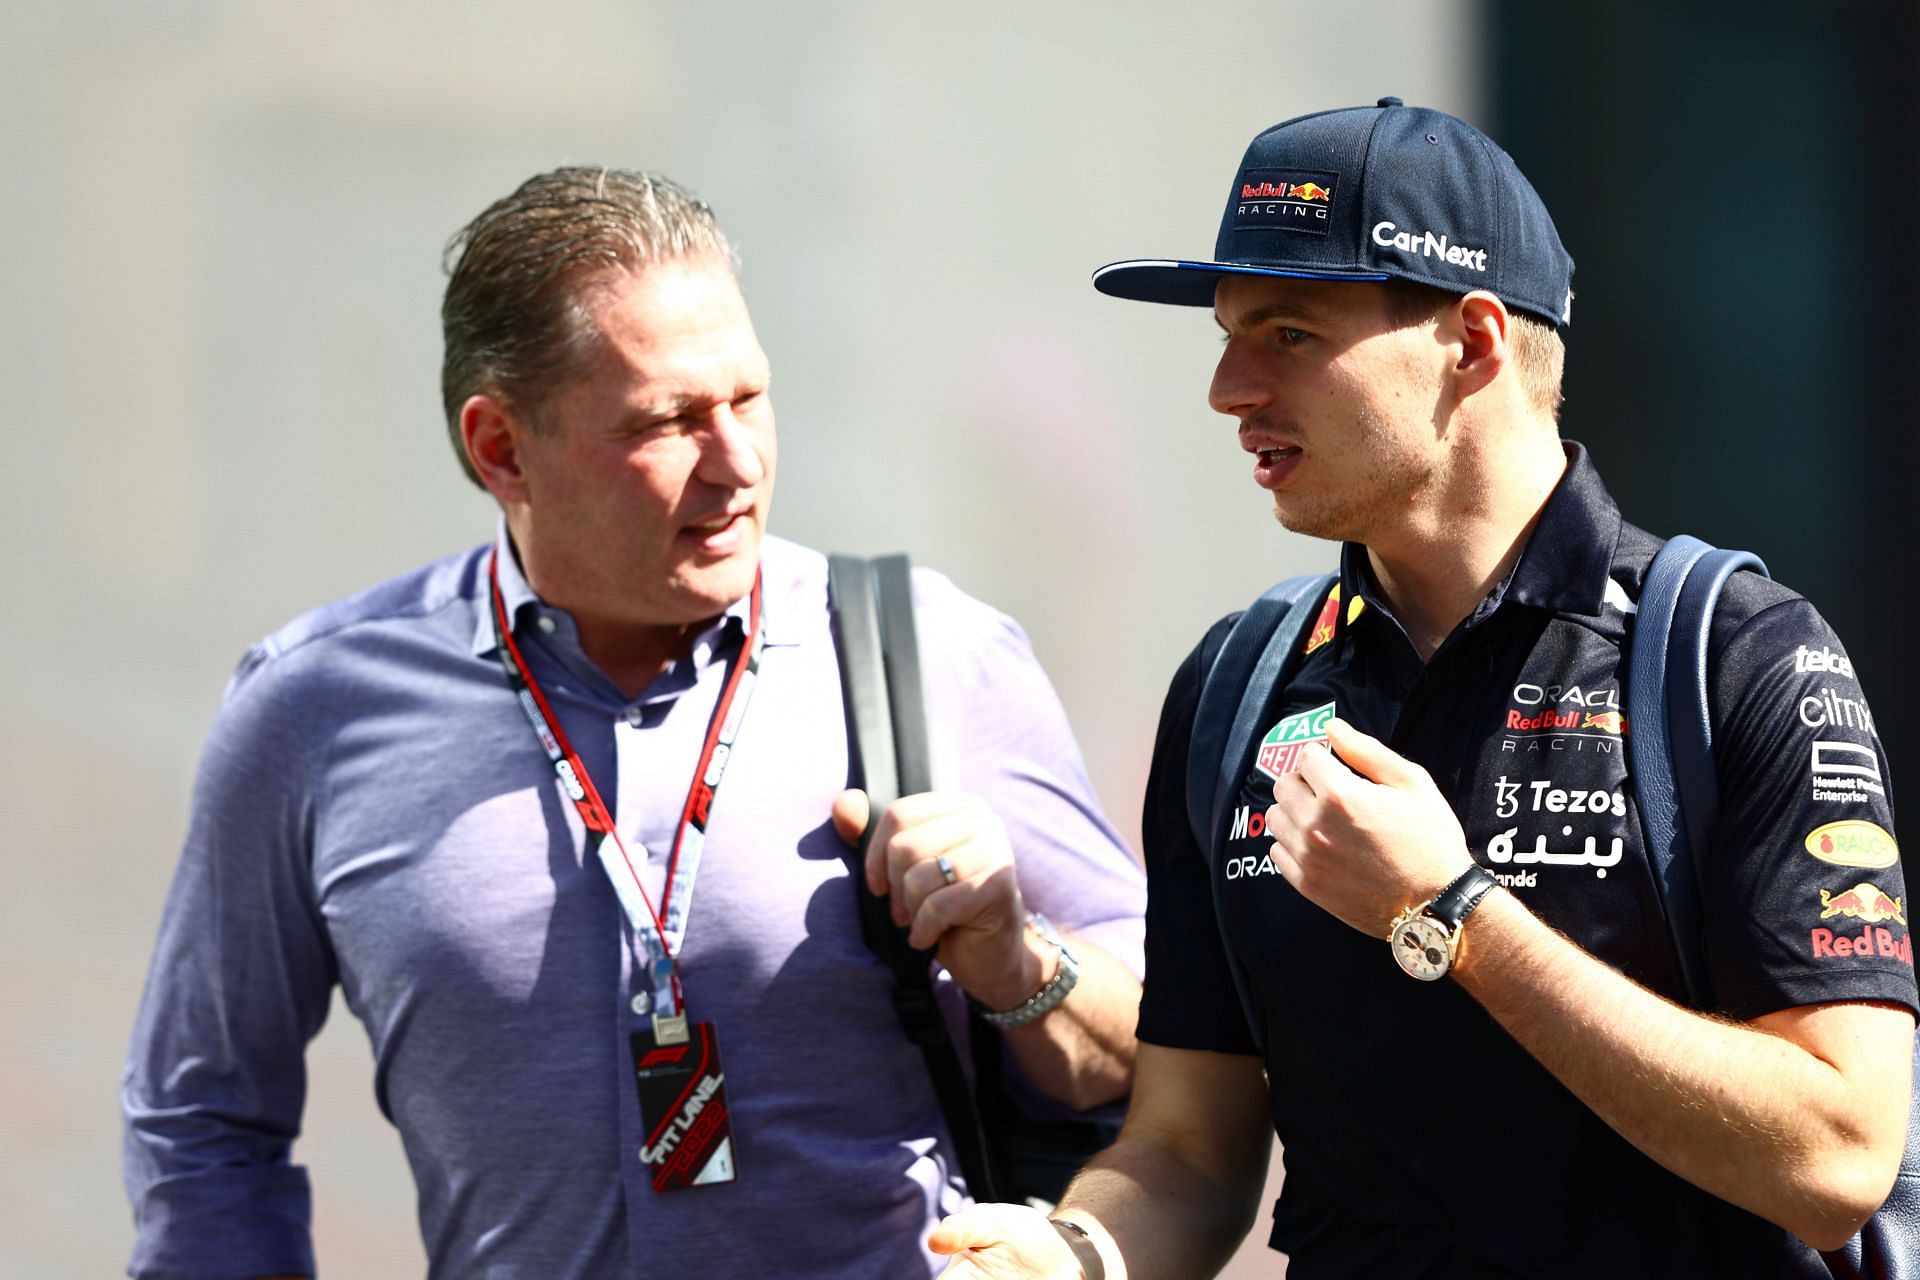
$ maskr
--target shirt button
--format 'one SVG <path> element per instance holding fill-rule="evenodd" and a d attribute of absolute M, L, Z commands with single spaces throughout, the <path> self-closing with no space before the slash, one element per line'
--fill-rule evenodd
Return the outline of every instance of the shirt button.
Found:
<path fill-rule="evenodd" d="M 628 707 L 626 714 L 626 719 L 631 727 L 637 728 L 641 726 L 644 716 L 642 708 L 638 706 Z"/>
<path fill-rule="evenodd" d="M 650 1012 L 652 1001 L 650 996 L 643 992 L 634 995 L 629 1003 L 634 1015 L 644 1016 Z"/>
<path fill-rule="evenodd" d="M 537 624 L 539 629 L 545 633 L 550 634 L 555 632 L 557 625 L 554 619 L 550 615 L 542 614 L 538 617 Z"/>

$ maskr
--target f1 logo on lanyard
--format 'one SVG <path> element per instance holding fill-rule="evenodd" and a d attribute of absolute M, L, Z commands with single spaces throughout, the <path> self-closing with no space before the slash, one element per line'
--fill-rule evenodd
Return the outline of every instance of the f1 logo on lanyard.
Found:
<path fill-rule="evenodd" d="M 634 997 L 633 1011 L 650 1017 L 651 1025 L 632 1032 L 630 1039 L 646 1143 L 640 1150 L 656 1193 L 735 1180 L 728 1104 L 716 1033 L 711 1023 L 688 1021 L 677 962 L 684 938 L 707 822 L 757 679 L 761 648 L 762 588 L 757 572 L 751 595 L 748 637 L 731 665 L 684 802 L 669 857 L 662 902 L 656 911 L 600 794 L 523 659 L 511 632 L 498 582 L 498 549 L 489 562 L 490 601 L 497 653 L 510 687 L 588 832 L 598 834 L 596 853 L 647 956 L 646 975 L 650 989 Z"/>

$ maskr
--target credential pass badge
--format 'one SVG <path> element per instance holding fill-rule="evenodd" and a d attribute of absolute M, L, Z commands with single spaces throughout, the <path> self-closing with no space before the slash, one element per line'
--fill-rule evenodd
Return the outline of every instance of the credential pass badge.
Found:
<path fill-rule="evenodd" d="M 652 1190 L 662 1193 L 735 1180 L 730 1118 L 716 1036 L 711 1022 L 690 1023 L 686 1037 L 665 1044 L 652 1028 L 632 1032 L 631 1041 L 643 1128 L 647 1136 L 639 1157 L 650 1167 Z"/>

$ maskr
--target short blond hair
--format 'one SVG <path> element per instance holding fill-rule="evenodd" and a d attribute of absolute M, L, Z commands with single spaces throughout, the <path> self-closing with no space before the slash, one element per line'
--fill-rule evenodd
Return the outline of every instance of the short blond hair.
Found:
<path fill-rule="evenodd" d="M 1565 360 L 1565 343 L 1556 327 L 1526 312 L 1510 311 L 1512 361 L 1522 389 L 1532 404 L 1557 422 L 1564 397 L 1562 388 Z M 1431 320 L 1441 308 L 1458 301 L 1462 294 L 1394 277 L 1385 282 L 1391 317 L 1397 325 L 1410 326 Z"/>

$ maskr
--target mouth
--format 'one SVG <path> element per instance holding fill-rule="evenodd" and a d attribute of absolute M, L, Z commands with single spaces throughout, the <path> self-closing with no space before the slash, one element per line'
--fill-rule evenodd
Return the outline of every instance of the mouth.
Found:
<path fill-rule="evenodd" d="M 1302 453 L 1298 446 L 1276 446 L 1254 450 L 1255 458 L 1254 479 L 1262 488 L 1273 489 L 1282 484 L 1295 468 Z"/>
<path fill-rule="evenodd" d="M 736 511 L 724 512 L 707 520 L 688 524 L 682 527 L 681 537 L 692 541 L 700 549 L 709 553 L 724 554 L 737 549 L 749 533 L 751 525 L 751 507 Z"/>

